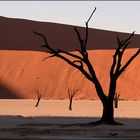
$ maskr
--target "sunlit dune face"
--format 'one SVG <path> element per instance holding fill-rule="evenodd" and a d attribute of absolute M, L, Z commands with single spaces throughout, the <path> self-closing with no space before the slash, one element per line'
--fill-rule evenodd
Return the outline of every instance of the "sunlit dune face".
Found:
<path fill-rule="evenodd" d="M 1 87 L 1 91 L 6 91 L 3 93 L 1 93 L 1 98 L 16 98 L 37 99 L 37 91 L 39 91 L 43 99 L 67 99 L 68 95 L 67 91 L 68 87 L 75 89 L 82 89 L 73 97 L 76 99 L 98 99 L 95 89 L 91 82 L 86 79 L 83 74 L 74 68 L 68 65 L 67 63 L 60 59 L 55 57 L 53 58 L 49 58 L 44 61 L 42 60 L 50 54 L 44 52 L 30 51 L 16 51 L 0 50 L 0 62 L 1 68 L 0 75 Z M 140 100 L 140 90 L 139 86 L 140 80 L 139 71 L 140 63 L 139 65 L 140 56 L 138 56 L 126 70 L 119 79 L 117 83 L 117 92 L 119 92 L 121 99 L 128 100 Z M 89 51 L 89 57 L 95 69 L 97 75 L 101 83 L 106 94 L 108 94 L 109 78 L 109 74 L 110 68 L 112 61 L 112 57 L 115 50 L 98 50 L 94 51 Z M 138 49 L 128 49 L 123 57 L 123 62 L 121 63 L 126 63 L 127 59 Z M 72 53 L 78 54 L 78 52 L 74 52 Z M 7 90 L 3 90 L 6 86 Z M 15 97 L 10 97 L 13 95 Z"/>

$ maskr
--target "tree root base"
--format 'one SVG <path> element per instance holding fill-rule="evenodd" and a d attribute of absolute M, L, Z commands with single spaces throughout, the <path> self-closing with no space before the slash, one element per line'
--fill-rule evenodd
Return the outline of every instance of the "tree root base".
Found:
<path fill-rule="evenodd" d="M 105 125 L 103 124 L 108 125 L 124 125 L 122 123 L 114 121 L 108 121 L 98 120 L 100 121 L 92 122 L 91 122 L 86 125 L 92 126 L 101 125 Z"/>
<path fill-rule="evenodd" d="M 99 125 L 111 125 L 118 126 L 119 125 L 120 126 L 125 125 L 119 122 L 113 121 L 108 122 L 100 120 L 98 121 L 87 123 L 82 123 L 72 124 L 62 125 L 61 127 L 75 126 L 87 127 L 91 127 Z"/>

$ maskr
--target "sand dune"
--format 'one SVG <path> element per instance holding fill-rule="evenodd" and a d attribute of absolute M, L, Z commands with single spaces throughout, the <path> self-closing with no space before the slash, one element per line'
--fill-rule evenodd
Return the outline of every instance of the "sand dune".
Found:
<path fill-rule="evenodd" d="M 97 96 L 94 87 L 91 82 L 90 82 L 77 70 L 70 66 L 65 62 L 57 58 L 52 58 L 42 62 L 42 59 L 49 55 L 48 54 L 41 52 L 17 51 L 0 51 L 1 56 L 0 57 L 0 63 L 1 67 L 0 76 L 1 83 L 7 87 L 12 92 L 19 96 L 18 98 L 33 98 L 33 99 L 37 98 L 37 89 L 44 99 L 67 99 L 67 88 L 69 87 L 74 89 L 79 88 L 82 90 L 75 95 L 75 99 L 97 99 Z M 139 86 L 140 80 L 139 72 L 140 68 L 139 59 L 140 61 L 140 57 L 139 55 L 119 79 L 118 82 L 118 86 L 117 90 L 121 96 L 120 95 L 121 99 L 130 100 L 140 100 L 140 90 Z M 112 59 L 113 50 L 103 51 L 89 51 L 89 53 L 97 74 L 106 93 L 107 93 L 109 84 L 109 71 Z M 126 55 L 124 61 L 129 58 L 129 55 L 134 53 L 137 49 L 130 49 L 126 51 Z M 10 93 L 5 97 L 5 92 L 1 92 L 0 97 L 3 98 L 11 98 Z"/>
<path fill-rule="evenodd" d="M 72 26 L 63 25 L 59 24 L 47 23 L 24 20 L 4 18 L 5 17 L 0 17 L 0 64 L 1 68 L 0 73 L 0 98 L 22 98 L 33 99 L 37 98 L 37 90 L 42 94 L 42 98 L 47 99 L 67 99 L 67 87 L 76 88 L 80 88 L 81 90 L 75 97 L 75 99 L 98 99 L 93 85 L 77 70 L 73 68 L 63 61 L 57 58 L 50 58 L 43 62 L 42 59 L 49 55 L 39 46 L 43 44 L 43 41 L 32 33 L 33 30 L 44 33 L 47 37 L 50 45 L 56 48 L 60 48 L 74 53 L 78 53 L 74 51 L 78 48 L 78 42 L 75 37 L 74 31 Z M 100 80 L 104 90 L 107 95 L 109 83 L 109 71 L 112 60 L 112 56 L 116 45 L 116 37 L 118 33 L 122 38 L 128 36 L 128 34 L 106 31 L 94 29 L 90 29 L 90 36 L 88 44 L 88 50 L 90 58 L 95 68 L 97 74 Z M 121 99 L 128 100 L 140 100 L 140 89 L 139 85 L 140 81 L 140 66 L 139 59 L 140 61 L 140 56 L 138 56 L 123 74 L 118 81 L 117 92 L 121 95 Z M 140 44 L 140 36 L 135 34 L 132 44 L 129 49 L 126 50 L 126 54 L 124 56 L 123 63 L 139 48 Z M 85 28 L 78 27 L 83 34 Z"/>
<path fill-rule="evenodd" d="M 38 46 L 41 46 L 43 42 L 40 38 L 33 34 L 34 29 L 35 31 L 43 33 L 48 39 L 48 43 L 55 48 L 60 48 L 69 51 L 74 51 L 79 48 L 79 43 L 76 37 L 76 33 L 74 31 L 74 26 L 45 22 L 40 22 L 28 20 L 20 19 L 14 19 L 10 18 L 0 17 L 0 49 L 3 50 L 27 50 L 32 51 L 30 50 L 37 51 L 44 51 L 43 49 Z M 116 40 L 117 35 L 121 37 L 123 39 L 129 36 L 128 35 L 127 33 L 115 32 L 104 30 L 94 29 L 90 28 L 89 31 L 89 38 L 87 46 L 87 49 L 93 50 L 97 49 L 106 49 L 104 50 L 112 49 L 116 48 Z M 140 36 L 136 34 L 132 40 L 132 44 L 128 47 L 133 48 L 138 48 L 140 45 Z M 84 38 L 85 32 L 84 27 L 77 27 L 79 30 L 81 34 L 82 38 Z"/>

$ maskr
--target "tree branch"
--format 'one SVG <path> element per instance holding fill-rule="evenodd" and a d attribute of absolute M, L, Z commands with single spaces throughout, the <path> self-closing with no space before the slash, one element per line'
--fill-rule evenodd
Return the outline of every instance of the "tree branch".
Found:
<path fill-rule="evenodd" d="M 86 23 L 86 35 L 84 43 L 84 47 L 85 49 L 87 44 L 88 38 L 88 24 L 90 20 L 95 12 L 97 8 L 95 7 L 89 18 Z"/>
<path fill-rule="evenodd" d="M 125 70 L 134 59 L 140 52 L 140 49 L 137 50 L 137 51 L 127 62 L 120 70 L 117 75 L 118 78 L 122 73 L 124 70 L 125 72 Z"/>
<path fill-rule="evenodd" d="M 33 31 L 33 33 L 43 38 L 43 39 L 45 43 L 46 44 L 42 46 L 50 50 L 50 53 L 56 52 L 57 51 L 49 46 L 45 36 L 42 34 L 35 31 Z"/>
<path fill-rule="evenodd" d="M 80 89 L 73 89 L 73 90 L 70 88 L 68 88 L 68 95 L 69 99 L 72 99 Z"/>
<path fill-rule="evenodd" d="M 115 68 L 117 61 L 116 63 L 117 52 L 115 52 L 115 54 L 113 56 L 113 61 L 110 71 L 110 78 L 114 76 L 114 72 Z"/>
<path fill-rule="evenodd" d="M 43 60 L 43 61 L 50 57 L 54 57 L 55 55 L 54 54 L 54 50 L 56 54 L 57 52 L 57 54 L 60 53 L 68 54 L 67 55 L 80 60 L 84 62 L 84 59 L 81 57 L 77 55 L 73 54 L 69 52 L 63 51 L 65 50 L 58 49 L 56 50 L 52 48 L 49 46 L 45 36 L 42 34 L 35 31 L 32 32 L 39 36 L 43 38 L 45 43 L 46 44 L 42 46 L 50 50 L 50 52 L 48 53 L 53 54 L 52 56 L 47 57 L 44 59 Z"/>
<path fill-rule="evenodd" d="M 81 70 L 82 69 L 84 69 L 82 61 L 78 60 L 74 60 L 76 61 L 73 61 L 73 63 L 78 63 L 76 62 L 80 63 Z"/>
<path fill-rule="evenodd" d="M 134 31 L 130 36 L 123 41 L 122 39 L 120 42 L 120 38 L 117 36 L 118 47 L 117 48 L 113 57 L 113 61 L 110 71 L 110 78 L 113 78 L 113 76 L 118 75 L 119 72 L 121 67 L 122 55 L 123 57 L 124 52 L 129 44 L 132 42 L 130 41 L 129 41 L 134 35 Z"/>
<path fill-rule="evenodd" d="M 113 100 L 115 95 L 116 85 L 117 79 L 126 68 L 133 60 L 140 52 L 140 49 L 131 57 L 123 67 L 121 65 L 123 55 L 127 47 L 131 42 L 132 41 L 128 41 L 133 37 L 134 33 L 134 31 L 129 37 L 124 40 L 120 40 L 118 36 L 117 37 L 118 48 L 117 46 L 115 53 L 113 56 L 113 61 L 110 71 L 110 82 L 109 91 L 108 98 L 109 100 Z"/>
<path fill-rule="evenodd" d="M 47 52 L 53 55 L 49 56 L 50 57 L 56 57 L 54 56 L 61 58 L 62 59 L 69 64 L 74 67 L 81 71 L 85 76 L 88 80 L 92 81 L 92 77 L 86 72 L 82 66 L 83 66 L 83 64 L 81 65 L 80 66 L 75 64 L 76 63 L 69 60 L 69 59 L 61 55 L 60 53 L 64 52 L 66 54 L 70 56 L 72 56 L 76 58 L 79 58 L 81 61 L 78 62 L 82 63 L 82 60 L 84 62 L 82 58 L 81 57 L 68 52 L 63 51 L 59 49 L 60 50 L 56 50 L 52 48 L 51 48 L 47 42 L 47 41 L 46 37 L 42 34 L 34 31 L 35 34 L 43 38 L 46 44 L 45 46 L 44 44 L 45 48 L 46 48 L 51 52 Z M 46 58 L 42 59 L 44 60 L 48 58 L 47 56 Z"/>
<path fill-rule="evenodd" d="M 83 46 L 84 40 L 82 40 L 81 36 L 77 28 L 75 27 L 74 26 L 74 30 L 77 36 L 77 38 L 80 44 L 81 50 L 83 50 Z"/>
<path fill-rule="evenodd" d="M 122 57 L 124 53 L 124 52 L 129 44 L 132 42 L 130 41 L 129 41 L 134 35 L 135 32 L 133 32 L 129 37 L 125 39 L 125 41 L 122 40 L 121 43 L 118 44 L 117 54 L 118 58 L 116 70 L 115 74 L 117 75 L 119 73 L 121 66 Z M 121 49 L 122 49 L 122 50 L 121 51 Z"/>
<path fill-rule="evenodd" d="M 134 35 L 135 31 L 126 39 L 125 38 L 125 42 L 124 40 L 122 44 L 125 45 Z"/>
<path fill-rule="evenodd" d="M 95 7 L 89 18 L 86 23 L 87 25 L 95 12 L 97 8 Z"/>
<path fill-rule="evenodd" d="M 104 93 L 100 83 L 97 77 L 94 69 L 88 57 L 88 53 L 86 49 L 88 38 L 88 24 L 93 15 L 96 10 L 96 6 L 89 18 L 86 23 L 86 31 L 85 40 L 82 40 L 79 32 L 77 29 L 78 28 L 74 28 L 75 31 L 77 36 L 78 40 L 79 41 L 81 50 L 79 51 L 83 58 L 90 74 L 92 79 L 92 81 L 95 85 L 96 89 L 98 89 L 97 93 L 99 97 L 102 101 L 107 99 L 105 94 Z"/>
<path fill-rule="evenodd" d="M 68 54 L 67 55 L 80 60 L 84 62 L 84 59 L 81 57 L 72 53 L 64 51 L 65 50 L 57 49 L 61 52 L 60 53 Z"/>

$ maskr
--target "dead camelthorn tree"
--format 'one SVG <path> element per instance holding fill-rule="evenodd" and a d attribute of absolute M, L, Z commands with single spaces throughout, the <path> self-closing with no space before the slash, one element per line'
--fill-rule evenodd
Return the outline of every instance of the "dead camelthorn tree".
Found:
<path fill-rule="evenodd" d="M 118 93 L 116 91 L 114 98 L 114 102 L 115 108 L 118 108 L 118 102 L 120 98 L 120 94 L 116 94 Z"/>
<path fill-rule="evenodd" d="M 42 96 L 39 91 L 38 89 L 37 92 L 37 102 L 35 106 L 36 107 L 38 107 L 40 101 Z"/>
<path fill-rule="evenodd" d="M 75 26 L 74 29 L 76 35 L 79 42 L 80 49 L 78 51 L 80 55 L 77 55 L 70 52 L 67 52 L 63 50 L 59 49 L 55 49 L 50 46 L 47 41 L 46 37 L 42 34 L 35 31 L 33 32 L 37 35 L 43 39 L 45 43 L 46 44 L 41 47 L 45 47 L 48 50 L 51 55 L 50 57 L 56 57 L 60 58 L 66 62 L 70 65 L 77 69 L 82 73 L 83 73 L 86 78 L 90 81 L 92 82 L 93 86 L 95 86 L 96 91 L 99 98 L 100 99 L 103 106 L 103 111 L 102 116 L 100 120 L 96 122 L 91 122 L 90 125 L 95 125 L 103 123 L 104 124 L 112 124 L 110 125 L 117 124 L 121 124 L 114 121 L 114 109 L 113 102 L 116 90 L 117 81 L 120 76 L 126 69 L 134 59 L 140 52 L 140 49 L 137 50 L 135 54 L 133 54 L 127 62 L 123 65 L 121 64 L 123 55 L 126 49 L 130 43 L 131 38 L 134 36 L 134 32 L 127 38 L 124 40 L 120 40 L 119 36 L 118 38 L 117 36 L 117 47 L 115 51 L 113 56 L 113 60 L 110 71 L 110 79 L 108 95 L 107 93 L 106 95 L 97 76 L 93 65 L 91 63 L 91 59 L 90 61 L 87 49 L 87 43 L 89 35 L 88 24 L 93 15 L 93 14 L 96 10 L 96 7 L 88 19 L 86 23 L 85 34 L 85 39 L 81 38 L 81 35 L 79 31 Z M 69 58 L 65 56 L 69 56 L 75 59 L 74 61 L 69 59 Z"/>
<path fill-rule="evenodd" d="M 68 88 L 68 92 L 69 104 L 69 110 L 72 110 L 72 104 L 73 98 L 80 89 L 74 89 Z"/>

